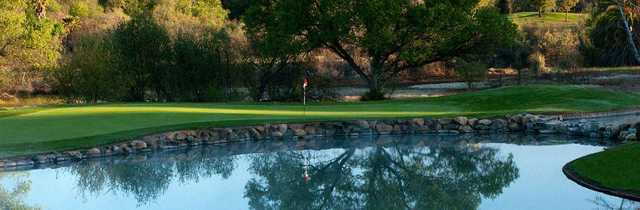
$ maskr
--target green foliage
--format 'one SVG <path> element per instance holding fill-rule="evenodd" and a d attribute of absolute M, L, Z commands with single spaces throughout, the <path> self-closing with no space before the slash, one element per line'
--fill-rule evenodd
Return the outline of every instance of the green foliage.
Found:
<path fill-rule="evenodd" d="M 579 0 L 560 0 L 558 6 L 560 9 L 566 13 L 570 12 L 572 8 L 573 8 L 578 4 Z"/>
<path fill-rule="evenodd" d="M 572 31 L 563 30 L 559 31 L 547 30 L 541 36 L 538 45 L 547 59 L 550 66 L 557 67 L 564 69 L 575 69 L 582 66 L 583 59 L 579 49 L 579 35 Z"/>
<path fill-rule="evenodd" d="M 215 101 L 228 100 L 231 96 L 233 88 L 239 85 L 242 80 L 247 79 L 247 75 L 242 72 L 239 68 L 236 61 L 237 56 L 226 32 L 221 30 L 220 32 L 207 34 L 202 37 L 194 37 L 193 35 L 185 34 L 179 35 L 174 44 L 175 60 L 175 66 L 172 70 L 170 78 L 166 83 L 175 83 L 173 98 L 190 101 Z"/>
<path fill-rule="evenodd" d="M 581 50 L 585 58 L 586 64 L 592 66 L 628 66 L 637 64 L 633 57 L 633 53 L 629 50 L 625 32 L 620 23 L 621 21 L 621 17 L 619 12 L 614 5 L 603 12 L 597 13 L 587 22 L 587 27 L 584 33 L 584 37 L 581 44 Z"/>
<path fill-rule="evenodd" d="M 60 68 L 52 73 L 52 76 L 55 81 L 55 89 L 62 95 L 73 101 L 77 101 L 96 102 L 100 100 L 104 100 L 108 101 L 121 99 L 126 93 L 127 79 L 122 77 L 116 69 L 116 57 L 111 40 L 108 35 L 94 34 L 88 34 L 81 37 L 74 49 L 74 53 L 69 60 Z"/>
<path fill-rule="evenodd" d="M 516 32 L 515 26 L 495 9 L 486 7 L 477 8 L 477 1 L 472 0 L 454 1 L 444 1 L 378 0 L 356 1 L 346 5 L 343 1 L 331 0 L 315 1 L 307 0 L 258 1 L 248 9 L 244 19 L 250 36 L 265 51 L 275 55 L 294 55 L 314 49 L 327 48 L 346 61 L 351 67 L 368 85 L 371 92 L 383 92 L 386 83 L 403 71 L 437 61 L 441 61 L 465 54 L 492 55 L 497 45 L 512 41 Z"/>
<path fill-rule="evenodd" d="M 30 85 L 33 81 L 42 79 L 43 74 L 42 70 L 55 65 L 60 53 L 60 41 L 64 31 L 62 24 L 53 19 L 46 17 L 38 17 L 36 13 L 36 2 L 21 0 L 0 0 L 0 73 L 4 79 L 0 79 L 5 84 L 0 84 L 0 92 L 3 87 L 16 90 L 18 86 L 25 88 Z"/>
<path fill-rule="evenodd" d="M 88 3 L 85 1 L 75 1 L 71 6 L 69 10 L 69 14 L 75 17 L 87 17 L 89 16 L 91 11 L 90 10 Z"/>
<path fill-rule="evenodd" d="M 168 35 L 164 28 L 158 25 L 150 16 L 135 16 L 131 21 L 121 25 L 114 31 L 114 42 L 118 58 L 118 69 L 124 78 L 129 78 L 127 87 L 129 88 L 127 99 L 135 101 L 144 101 L 146 98 L 146 92 L 148 88 L 154 90 L 158 96 L 156 97 L 166 99 L 169 89 L 165 84 L 168 78 L 169 64 L 172 54 L 171 43 Z"/>
<path fill-rule="evenodd" d="M 530 1 L 533 6 L 537 10 L 539 18 L 540 16 L 541 18 L 543 14 L 554 9 L 556 6 L 556 0 L 530 0 Z"/>
<path fill-rule="evenodd" d="M 463 78 L 467 83 L 467 87 L 472 90 L 473 86 L 473 83 L 479 81 L 485 80 L 488 73 L 488 69 L 485 63 L 477 61 L 473 61 L 469 62 L 461 59 L 456 61 L 456 66 L 455 70 L 457 74 Z"/>
<path fill-rule="evenodd" d="M 222 0 L 222 2 L 225 8 L 229 9 L 229 18 L 232 19 L 239 19 L 243 16 L 245 12 L 250 6 L 250 0 Z"/>
<path fill-rule="evenodd" d="M 504 14 L 511 14 L 513 11 L 513 0 L 499 0 L 497 5 L 500 10 L 501 13 Z"/>

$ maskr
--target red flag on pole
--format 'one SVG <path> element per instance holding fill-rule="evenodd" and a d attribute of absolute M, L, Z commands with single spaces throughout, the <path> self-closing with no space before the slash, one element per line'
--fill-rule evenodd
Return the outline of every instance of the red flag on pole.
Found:
<path fill-rule="evenodd" d="M 305 88 L 305 90 L 308 85 L 308 80 L 309 79 L 305 78 L 303 84 L 303 88 Z"/>

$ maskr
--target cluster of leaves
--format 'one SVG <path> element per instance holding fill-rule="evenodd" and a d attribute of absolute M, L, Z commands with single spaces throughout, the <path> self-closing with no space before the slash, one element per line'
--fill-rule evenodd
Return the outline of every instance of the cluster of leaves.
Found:
<path fill-rule="evenodd" d="M 34 73 L 34 71 L 46 69 L 54 65 L 60 54 L 59 44 L 55 43 L 60 40 L 63 33 L 63 23 L 56 20 L 45 17 L 40 17 L 36 10 L 36 1 L 18 0 L 0 0 L 0 92 L 13 87 L 24 86 L 31 82 L 31 77 Z"/>
<path fill-rule="evenodd" d="M 628 35 L 623 24 L 623 18 L 618 7 L 611 1 L 602 1 L 599 8 L 595 10 L 588 21 L 580 47 L 582 54 L 584 55 L 586 64 L 592 66 L 626 66 L 638 64 L 634 56 L 632 48 L 639 46 L 640 43 L 637 38 L 640 32 L 632 31 L 634 46 L 629 43 Z M 635 28 L 640 27 L 639 16 L 633 10 L 627 9 L 624 14 L 631 28 Z"/>
<path fill-rule="evenodd" d="M 465 54 L 492 55 L 496 48 L 508 44 L 517 34 L 515 26 L 493 7 L 477 7 L 479 1 L 471 0 L 455 1 L 369 0 L 346 2 L 331 0 L 315 1 L 279 0 L 277 1 L 260 1 L 251 5 L 245 16 L 249 36 L 255 40 L 261 51 L 272 52 L 274 57 L 281 57 L 285 55 L 296 55 L 316 49 L 323 48 L 328 49 L 347 62 L 350 66 L 369 86 L 371 96 L 382 96 L 387 82 L 404 71 L 438 61 L 445 61 Z"/>
<path fill-rule="evenodd" d="M 309 53 L 315 50 L 328 50 L 347 63 L 349 71 L 353 71 L 369 86 L 371 99 L 383 98 L 387 84 L 404 72 L 430 63 L 449 60 L 455 57 L 473 57 L 477 60 L 486 60 L 492 57 L 497 49 L 508 48 L 517 34 L 515 25 L 495 8 L 493 1 L 464 0 L 458 1 L 368 0 L 348 2 L 331 0 L 313 1 L 282 0 L 249 2 L 241 0 L 105 0 L 31 1 L 21 0 L 14 4 L 8 0 L 1 0 L 0 4 L 3 30 L 0 36 L 1 56 L 0 81 L 17 81 L 18 71 L 23 75 L 36 69 L 54 69 L 50 74 L 56 91 L 74 100 L 84 101 L 117 100 L 143 101 L 148 100 L 169 101 L 182 100 L 195 101 L 214 100 L 223 94 L 227 98 L 242 87 L 247 87 L 255 100 L 285 100 L 302 95 L 300 84 L 304 77 L 316 77 L 323 80 L 307 61 Z M 43 8 L 49 9 L 49 14 L 43 13 Z M 9 80 L 1 75 L 12 75 Z M 242 24 L 236 20 L 242 16 Z"/>

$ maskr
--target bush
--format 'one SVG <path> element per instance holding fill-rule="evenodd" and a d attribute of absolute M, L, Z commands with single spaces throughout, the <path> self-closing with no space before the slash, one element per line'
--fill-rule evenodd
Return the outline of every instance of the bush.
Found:
<path fill-rule="evenodd" d="M 627 66 L 638 65 L 631 50 L 631 46 L 627 40 L 627 34 L 621 24 L 621 17 L 616 6 L 608 8 L 600 14 L 593 14 L 593 16 L 587 23 L 587 27 L 584 33 L 584 37 L 581 41 L 580 49 L 585 57 L 585 62 L 591 66 Z M 630 23 L 634 29 L 640 27 L 640 23 L 632 17 Z M 640 46 L 637 41 L 638 32 L 635 29 L 633 32 L 636 39 L 636 47 Z"/>
<path fill-rule="evenodd" d="M 563 30 L 564 31 L 548 31 L 544 33 L 540 42 L 540 47 L 548 62 L 550 66 L 557 67 L 564 69 L 575 69 L 581 66 L 582 60 L 582 56 L 579 50 L 579 39 L 575 32 Z"/>
<path fill-rule="evenodd" d="M 375 91 L 371 90 L 362 95 L 361 100 L 362 101 L 371 101 L 384 100 L 386 96 L 385 95 L 382 91 Z"/>
<path fill-rule="evenodd" d="M 473 88 L 473 82 L 483 81 L 486 79 L 488 71 L 487 65 L 481 62 L 477 61 L 468 62 L 463 60 L 458 60 L 456 63 L 456 73 L 463 78 L 466 83 L 468 88 L 471 89 Z"/>
<path fill-rule="evenodd" d="M 539 76 L 540 74 L 545 72 L 547 68 L 546 67 L 545 55 L 539 52 L 535 52 L 530 55 L 528 60 L 529 62 L 529 69 L 534 72 L 536 76 Z"/>
<path fill-rule="evenodd" d="M 71 6 L 69 10 L 69 14 L 72 16 L 77 17 L 88 17 L 92 11 L 91 12 L 88 3 L 84 1 L 75 1 Z"/>
<path fill-rule="evenodd" d="M 115 57 L 113 49 L 109 39 L 103 34 L 88 34 L 80 38 L 78 43 L 74 49 L 74 54 L 58 69 L 52 73 L 54 88 L 57 92 L 71 101 L 96 102 L 102 100 L 120 100 L 126 93 L 126 88 L 129 81 L 116 69 Z"/>

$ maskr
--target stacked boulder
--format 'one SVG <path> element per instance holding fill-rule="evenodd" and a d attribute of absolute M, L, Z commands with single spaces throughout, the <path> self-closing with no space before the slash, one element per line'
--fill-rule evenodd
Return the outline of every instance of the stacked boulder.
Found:
<path fill-rule="evenodd" d="M 506 133 L 544 134 L 558 134 L 622 140 L 637 140 L 637 130 L 640 124 L 615 126 L 611 125 L 603 125 L 594 121 L 565 122 L 555 118 L 529 114 L 518 114 L 492 119 L 482 119 L 462 117 L 446 119 L 421 118 L 394 120 L 364 120 L 333 122 L 317 122 L 297 124 L 270 124 L 244 127 L 224 128 L 209 128 L 167 132 L 148 136 L 125 142 L 82 150 L 43 154 L 32 156 L 0 160 L 0 170 L 9 168 L 30 167 L 40 167 L 46 165 L 57 164 L 91 158 L 139 153 L 154 151 L 177 149 L 196 146 L 247 141 L 308 139 L 318 137 L 332 137 L 341 136 L 349 138 L 364 136 L 388 135 L 423 134 L 446 135 L 481 134 Z"/>

